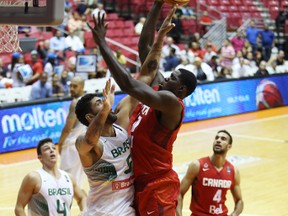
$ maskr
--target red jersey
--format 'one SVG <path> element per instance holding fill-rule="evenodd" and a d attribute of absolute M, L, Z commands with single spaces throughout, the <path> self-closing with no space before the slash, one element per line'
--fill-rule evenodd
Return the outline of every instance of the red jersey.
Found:
<path fill-rule="evenodd" d="M 172 131 L 166 128 L 162 125 L 158 121 L 155 110 L 143 104 L 138 104 L 140 105 L 134 110 L 138 112 L 136 118 L 133 118 L 134 122 L 132 122 L 131 134 L 132 136 L 132 149 L 131 147 L 133 161 L 134 173 L 137 182 L 137 177 L 142 175 L 166 173 L 172 169 L 172 165 L 173 155 L 172 157 L 173 144 L 177 137 L 178 132 L 182 124 L 182 120 L 184 116 L 184 106 L 183 101 L 178 99 L 182 106 L 181 120 L 178 127 Z"/>
<path fill-rule="evenodd" d="M 228 214 L 228 210 L 225 204 L 227 191 L 234 187 L 234 166 L 230 162 L 226 161 L 221 171 L 219 171 L 212 165 L 209 157 L 205 157 L 205 158 L 198 159 L 200 163 L 199 174 L 197 178 L 193 183 L 192 188 L 192 201 L 190 207 L 193 216 L 199 216 L 216 215 L 225 216 Z"/>

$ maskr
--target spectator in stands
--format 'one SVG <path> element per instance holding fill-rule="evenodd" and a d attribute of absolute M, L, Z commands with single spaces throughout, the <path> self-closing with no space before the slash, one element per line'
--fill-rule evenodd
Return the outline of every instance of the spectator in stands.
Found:
<path fill-rule="evenodd" d="M 124 66 L 126 69 L 127 70 L 128 70 L 127 65 L 126 66 L 127 62 L 125 55 L 123 55 L 121 50 L 119 49 L 117 49 L 114 54 L 120 64 Z"/>
<path fill-rule="evenodd" d="M 266 68 L 266 60 L 265 62 L 264 60 L 260 62 L 259 68 L 254 75 L 255 76 L 268 76 L 269 74 L 268 70 Z"/>
<path fill-rule="evenodd" d="M 231 68 L 233 64 L 233 60 L 235 57 L 235 51 L 229 39 L 226 39 L 224 42 L 223 47 L 221 49 L 221 58 L 220 62 L 222 67 L 224 67 Z"/>
<path fill-rule="evenodd" d="M 169 55 L 165 57 L 164 62 L 164 69 L 165 73 L 167 71 L 173 71 L 176 67 L 177 66 L 180 64 L 180 59 L 176 54 L 176 50 L 175 48 L 171 48 L 170 50 L 170 54 Z"/>
<path fill-rule="evenodd" d="M 193 67 L 192 71 L 195 75 L 197 79 L 197 82 L 202 83 L 200 82 L 213 81 L 214 79 L 214 75 L 212 69 L 207 63 L 203 62 L 201 58 L 199 57 L 195 57 L 194 64 L 193 62 L 194 67 Z"/>
<path fill-rule="evenodd" d="M 171 22 L 175 24 L 175 27 L 168 32 L 167 35 L 168 37 L 172 37 L 174 41 L 176 44 L 180 43 L 181 35 L 183 35 L 183 31 L 182 24 L 181 20 L 178 18 L 176 14 L 174 14 Z"/>
<path fill-rule="evenodd" d="M 65 39 L 66 44 L 68 48 L 69 49 L 75 51 L 79 50 L 84 49 L 84 46 L 80 38 L 76 34 L 78 33 L 75 31 L 70 31 L 68 36 Z"/>
<path fill-rule="evenodd" d="M 278 41 L 280 41 L 280 37 L 281 33 L 284 33 L 285 35 L 285 23 L 287 19 L 288 21 L 288 6 L 287 6 L 283 8 L 285 9 L 284 10 L 280 10 L 275 20 L 275 23 L 277 35 Z"/>
<path fill-rule="evenodd" d="M 38 80 L 39 80 L 40 74 L 41 73 L 43 72 L 43 65 L 42 61 L 38 59 L 38 52 L 36 50 L 32 50 L 30 54 L 31 56 L 31 62 L 25 62 L 28 63 L 30 65 L 33 71 L 33 75 L 31 79 L 25 84 L 29 85 L 32 84 Z"/>
<path fill-rule="evenodd" d="M 202 60 L 204 56 L 204 51 L 202 50 L 199 42 L 192 42 L 191 45 L 191 50 L 195 57 L 200 57 Z"/>
<path fill-rule="evenodd" d="M 257 50 L 254 55 L 254 60 L 256 64 L 257 67 L 259 67 L 260 63 L 264 60 L 265 60 L 261 51 L 259 50 Z"/>
<path fill-rule="evenodd" d="M 200 15 L 199 22 L 201 29 L 201 33 L 202 35 L 206 33 L 211 26 L 213 22 L 212 18 L 209 16 L 208 11 L 204 10 L 206 11 L 203 11 L 203 13 L 201 17 Z"/>
<path fill-rule="evenodd" d="M 223 67 L 220 71 L 215 78 L 215 80 L 222 80 L 231 79 L 232 77 L 232 68 L 230 68 Z"/>
<path fill-rule="evenodd" d="M 75 34 L 76 35 L 80 37 L 81 34 L 83 23 L 81 19 L 79 14 L 76 12 L 75 11 L 69 20 L 68 19 L 67 27 L 69 32 L 74 32 Z"/>
<path fill-rule="evenodd" d="M 165 58 L 165 57 L 170 55 L 170 51 L 172 47 L 173 49 L 174 47 L 176 55 L 180 56 L 180 48 L 175 44 L 174 43 L 174 39 L 171 37 L 167 37 L 166 42 L 166 43 L 162 48 L 162 57 Z"/>
<path fill-rule="evenodd" d="M 242 49 L 243 57 L 245 57 L 246 58 L 248 53 L 251 52 L 252 54 L 253 49 L 251 45 L 247 39 L 246 39 L 244 43 L 244 47 Z"/>
<path fill-rule="evenodd" d="M 67 46 L 66 41 L 64 36 L 62 36 L 62 34 L 60 30 L 58 30 L 55 32 L 55 36 L 51 37 L 50 40 L 50 44 L 49 42 L 50 47 L 49 48 L 55 51 L 63 51 L 67 49 Z"/>
<path fill-rule="evenodd" d="M 181 6 L 177 9 L 175 14 L 177 14 L 177 16 L 181 19 L 189 19 L 196 20 L 196 13 L 195 15 L 193 8 L 188 4 L 190 3 L 185 4 L 187 5 Z"/>
<path fill-rule="evenodd" d="M 47 82 L 48 78 L 48 74 L 46 72 L 42 72 L 44 73 L 41 73 L 39 80 L 32 85 L 31 93 L 30 98 L 31 100 L 47 98 L 52 96 L 52 87 L 51 83 Z"/>
<path fill-rule="evenodd" d="M 264 30 L 259 33 L 261 37 L 263 53 L 264 60 L 267 61 L 270 59 L 272 46 L 273 46 L 274 42 L 275 35 L 274 34 L 272 31 L 270 31 L 267 24 L 264 25 Z"/>
<path fill-rule="evenodd" d="M 92 18 L 93 16 L 97 19 L 96 20 L 98 19 L 98 15 L 100 12 L 100 16 L 101 18 L 104 14 L 106 20 L 107 15 L 105 10 L 104 9 L 104 5 L 102 3 L 98 3 L 96 8 L 92 11 L 91 16 L 92 14 Z"/>
<path fill-rule="evenodd" d="M 50 50 L 50 39 L 47 39 L 43 41 L 40 41 L 37 47 L 37 51 L 39 55 L 40 59 L 45 60 L 47 56 L 47 54 Z"/>
<path fill-rule="evenodd" d="M 56 64 L 57 58 L 57 54 L 53 53 L 54 52 L 49 52 L 47 55 L 47 59 L 44 66 L 44 72 L 48 73 L 47 74 L 48 81 L 50 84 L 52 80 L 52 76 L 54 72 L 54 68 Z"/>
<path fill-rule="evenodd" d="M 257 68 L 257 64 L 256 63 L 252 52 L 248 52 L 246 58 L 249 62 L 250 67 L 255 68 Z"/>
<path fill-rule="evenodd" d="M 184 47 L 184 49 L 180 51 L 180 57 L 181 59 L 186 58 L 189 62 L 190 63 L 194 62 L 194 57 L 195 57 L 193 52 L 191 50 L 189 44 L 185 44 Z"/>
<path fill-rule="evenodd" d="M 85 14 L 86 10 L 87 10 L 88 6 L 87 0 L 75 0 L 77 1 L 77 5 L 76 10 L 80 15 Z"/>
<path fill-rule="evenodd" d="M 270 62 L 270 65 L 268 65 L 268 63 L 266 68 L 269 74 L 273 74 L 282 73 L 281 69 L 278 65 L 277 67 L 277 63 L 275 59 L 274 61 Z"/>
<path fill-rule="evenodd" d="M 140 35 L 144 24 L 146 20 L 146 18 L 144 17 L 140 17 L 139 22 L 135 25 L 134 30 L 136 35 Z"/>
<path fill-rule="evenodd" d="M 250 65 L 249 66 L 249 61 L 245 59 L 242 57 L 239 58 L 239 63 L 235 65 L 233 65 L 232 70 L 232 76 L 233 78 L 237 78 L 253 76 L 254 73 Z"/>
<path fill-rule="evenodd" d="M 62 87 L 63 92 L 64 96 L 69 96 L 70 92 L 69 84 L 71 79 L 73 78 L 73 76 L 71 77 L 70 78 L 67 70 L 63 70 L 61 74 L 60 80 L 59 81 Z"/>
<path fill-rule="evenodd" d="M 247 27 L 245 33 L 246 33 L 246 37 L 250 44 L 251 44 L 252 48 L 253 55 L 256 52 L 257 48 L 257 39 L 259 35 L 259 31 L 257 27 L 255 27 L 255 21 L 253 20 L 250 21 L 250 26 Z"/>
<path fill-rule="evenodd" d="M 12 59 L 11 64 L 9 64 L 7 68 L 8 68 L 8 73 L 10 73 L 13 81 L 13 87 L 22 87 L 26 85 L 26 84 L 20 76 L 18 69 L 20 66 L 24 66 L 24 57 L 21 53 L 17 52 L 14 52 L 12 55 Z"/>
<path fill-rule="evenodd" d="M 219 56 L 216 55 L 212 56 L 211 60 L 207 63 L 211 68 L 213 73 L 215 77 L 218 76 L 219 70 L 221 70 L 221 67 L 218 63 L 218 57 Z"/>
<path fill-rule="evenodd" d="M 243 32 L 241 31 L 237 31 L 236 36 L 231 39 L 231 43 L 236 53 L 239 51 L 243 51 L 242 50 L 244 46 L 245 40 L 243 36 Z"/>
<path fill-rule="evenodd" d="M 271 62 L 275 60 L 277 65 L 279 66 L 280 65 L 284 65 L 285 63 L 285 54 L 283 50 L 280 50 L 277 55 L 278 56 L 271 57 L 268 62 L 268 65 L 271 65 Z"/>
<path fill-rule="evenodd" d="M 203 57 L 203 61 L 207 63 L 210 62 L 210 61 L 212 57 L 217 55 L 217 53 L 213 51 L 213 49 L 212 44 L 208 44 L 206 47 L 205 53 Z"/>
<path fill-rule="evenodd" d="M 58 74 L 54 73 L 53 72 L 52 79 L 52 96 L 57 97 L 59 97 L 64 96 L 64 92 L 61 84 L 59 78 Z"/>
<path fill-rule="evenodd" d="M 174 69 L 177 70 L 180 68 L 181 68 L 191 71 L 193 70 L 194 66 L 193 64 L 189 62 L 189 60 L 185 57 L 181 57 L 180 62 L 180 64 Z M 193 61 L 194 63 L 194 60 Z"/>
<path fill-rule="evenodd" d="M 3 61 L 3 60 L 0 56 L 0 76 L 3 77 L 7 77 L 7 68 L 4 66 Z"/>

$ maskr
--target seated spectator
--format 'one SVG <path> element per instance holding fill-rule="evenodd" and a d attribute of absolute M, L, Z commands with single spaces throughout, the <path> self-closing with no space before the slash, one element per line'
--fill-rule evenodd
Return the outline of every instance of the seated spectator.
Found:
<path fill-rule="evenodd" d="M 237 31 L 237 32 L 236 36 L 231 39 L 231 43 L 236 53 L 239 51 L 243 51 L 242 50 L 244 46 L 245 41 L 244 34 L 242 31 Z"/>
<path fill-rule="evenodd" d="M 13 81 L 13 87 L 22 87 L 26 85 L 26 84 L 21 77 L 19 73 L 18 69 L 20 66 L 24 66 L 24 57 L 21 53 L 17 52 L 14 52 L 12 55 L 12 59 L 11 64 L 9 64 L 7 68 L 8 68 L 8 72 L 7 73 L 11 74 L 11 77 Z"/>
<path fill-rule="evenodd" d="M 212 69 L 207 63 L 203 62 L 202 61 L 200 57 L 195 57 L 195 59 L 193 63 L 194 68 L 191 68 L 191 73 L 192 71 L 195 75 L 199 83 L 203 82 L 212 81 L 214 80 L 214 75 Z"/>
<path fill-rule="evenodd" d="M 3 61 L 3 60 L 0 56 L 0 76 L 3 77 L 7 77 L 7 68 L 4 66 Z"/>
<path fill-rule="evenodd" d="M 40 41 L 37 47 L 37 52 L 39 55 L 40 59 L 45 60 L 47 56 L 47 53 L 52 51 L 52 49 L 50 49 L 50 41 L 51 40 L 47 39 L 44 41 Z"/>
<path fill-rule="evenodd" d="M 66 41 L 64 36 L 62 36 L 62 32 L 58 30 L 55 33 L 55 37 L 54 35 L 51 39 L 50 37 L 50 44 L 49 42 L 50 47 L 49 48 L 55 51 L 63 51 L 68 48 L 67 47 Z"/>
<path fill-rule="evenodd" d="M 84 14 L 88 8 L 88 5 L 87 0 L 75 0 L 77 1 L 77 5 L 76 10 L 80 15 Z"/>
<path fill-rule="evenodd" d="M 65 96 L 64 95 L 64 93 L 61 83 L 60 83 L 58 74 L 54 73 L 53 72 L 52 79 L 52 96 L 57 97 Z"/>
<path fill-rule="evenodd" d="M 130 70 L 127 66 L 127 63 L 126 56 L 121 53 L 123 52 L 119 49 L 118 48 L 114 54 L 120 64 L 124 66 L 127 71 L 130 72 Z"/>
<path fill-rule="evenodd" d="M 43 63 L 42 61 L 38 59 L 38 52 L 36 50 L 32 50 L 30 54 L 31 56 L 31 62 L 27 62 L 31 67 L 33 71 L 33 75 L 31 79 L 25 84 L 30 85 L 32 84 L 38 80 L 39 80 L 40 75 L 43 71 Z"/>
<path fill-rule="evenodd" d="M 223 67 L 215 78 L 215 80 L 222 80 L 231 79 L 232 77 L 232 70 L 231 68 L 227 68 Z"/>
<path fill-rule="evenodd" d="M 243 57 L 242 51 L 238 51 L 237 53 L 236 51 L 236 55 L 234 59 L 233 60 L 233 65 L 239 64 L 240 58 Z"/>
<path fill-rule="evenodd" d="M 176 54 L 176 50 L 175 48 L 171 48 L 170 50 L 170 54 L 169 55 L 165 57 L 164 65 L 164 69 L 165 73 L 167 71 L 173 71 L 176 67 L 177 66 L 180 64 L 180 59 Z"/>
<path fill-rule="evenodd" d="M 263 55 L 261 51 L 258 50 L 255 52 L 254 59 L 257 67 L 259 67 L 260 64 L 264 59 Z"/>
<path fill-rule="evenodd" d="M 199 42 L 192 42 L 191 45 L 191 50 L 195 57 L 199 57 L 199 58 L 203 59 L 204 55 L 204 50 L 202 50 Z"/>
<path fill-rule="evenodd" d="M 232 70 L 232 77 L 235 78 L 247 77 L 252 76 L 254 75 L 253 68 L 249 65 L 249 61 L 245 59 L 242 57 L 239 58 L 239 63 L 235 65 L 233 65 Z M 256 67 L 255 67 L 256 69 L 258 68 Z"/>
<path fill-rule="evenodd" d="M 44 72 L 48 73 L 47 74 L 48 81 L 50 84 L 52 80 L 52 76 L 54 72 L 54 67 L 56 66 L 57 62 L 57 54 L 51 52 L 47 54 L 47 58 L 44 64 Z"/>
<path fill-rule="evenodd" d="M 76 35 L 80 37 L 81 39 L 81 34 L 83 34 L 82 29 L 83 23 L 81 19 L 79 14 L 76 12 L 75 11 L 68 21 L 67 26 L 69 32 L 74 32 L 75 34 Z"/>
<path fill-rule="evenodd" d="M 64 9 L 68 8 L 72 8 L 72 2 L 71 4 L 70 0 L 65 0 L 64 3 Z"/>
<path fill-rule="evenodd" d="M 222 67 L 226 67 L 229 68 L 229 67 L 231 68 L 233 64 L 233 60 L 235 56 L 235 51 L 229 39 L 226 39 L 224 42 L 223 47 L 221 49 L 221 58 L 220 63 Z"/>
<path fill-rule="evenodd" d="M 281 71 L 280 71 L 278 66 L 277 65 L 276 61 L 272 61 L 272 63 L 271 61 L 269 66 L 268 63 L 266 68 L 269 74 L 274 74 L 281 73 Z"/>
<path fill-rule="evenodd" d="M 208 11 L 205 10 L 205 12 L 204 10 L 202 16 L 200 16 L 199 21 L 199 23 L 201 27 L 202 35 L 206 33 L 212 24 L 213 22 L 212 18 L 209 16 Z"/>
<path fill-rule="evenodd" d="M 184 47 L 184 49 L 180 51 L 180 57 L 181 59 L 186 58 L 189 62 L 190 63 L 194 62 L 194 54 L 191 50 L 189 44 L 185 44 Z"/>
<path fill-rule="evenodd" d="M 74 77 L 69 77 L 68 71 L 67 70 L 63 70 L 61 74 L 60 81 L 59 81 L 62 87 L 63 92 L 64 96 L 69 96 L 70 92 L 70 88 L 69 86 L 70 80 Z"/>
<path fill-rule="evenodd" d="M 52 87 L 51 83 L 47 82 L 48 78 L 48 74 L 46 72 L 42 72 L 44 73 L 41 73 L 39 80 L 33 84 L 32 85 L 31 93 L 30 98 L 32 100 L 39 99 L 48 98 L 52 96 Z"/>
<path fill-rule="evenodd" d="M 212 57 L 212 56 L 216 56 L 217 54 L 217 53 L 213 51 L 212 45 L 210 44 L 211 45 L 207 45 L 204 56 L 203 57 L 203 61 L 207 63 L 210 62 L 210 61 Z"/>
<path fill-rule="evenodd" d="M 195 66 L 191 63 L 189 61 L 186 57 L 182 57 L 180 60 L 180 64 L 174 69 L 177 70 L 178 68 L 182 68 L 185 69 L 189 71 L 192 71 L 194 67 Z"/>
<path fill-rule="evenodd" d="M 180 56 L 180 48 L 175 44 L 174 43 L 174 39 L 171 37 L 167 37 L 166 42 L 166 43 L 162 48 L 162 57 L 165 58 L 165 57 L 170 55 L 170 49 L 173 48 L 175 49 L 175 52 L 177 56 Z"/>
<path fill-rule="evenodd" d="M 186 5 L 182 6 L 179 7 L 176 12 L 177 16 L 181 19 L 191 19 L 195 20 L 196 18 L 196 14 L 194 12 L 193 8 L 187 3 Z"/>
<path fill-rule="evenodd" d="M 135 25 L 134 30 L 136 35 L 140 35 L 144 24 L 146 20 L 146 18 L 145 17 L 141 17 L 139 20 L 139 22 Z"/>
<path fill-rule="evenodd" d="M 75 31 L 73 32 L 69 32 L 69 34 L 65 39 L 66 44 L 68 48 L 69 49 L 75 51 L 79 50 L 84 49 L 84 46 L 80 38 L 76 34 L 78 33 Z"/>
<path fill-rule="evenodd" d="M 269 74 L 268 70 L 266 68 L 266 60 L 265 62 L 264 60 L 260 62 L 259 68 L 254 75 L 255 76 L 268 76 Z"/>
<path fill-rule="evenodd" d="M 221 69 L 221 67 L 218 63 L 218 57 L 219 56 L 216 55 L 212 56 L 210 61 L 206 63 L 211 67 L 211 68 L 215 77 L 219 75 L 218 74 Z"/>
<path fill-rule="evenodd" d="M 255 63 L 254 57 L 252 52 L 248 52 L 246 58 L 247 59 L 249 63 L 247 63 L 251 66 L 249 67 L 256 68 L 257 68 L 256 61 Z"/>
<path fill-rule="evenodd" d="M 276 64 L 279 65 L 284 65 L 285 63 L 285 54 L 283 50 L 280 50 L 277 55 L 278 56 L 271 57 L 268 62 L 268 65 L 270 65 L 272 61 L 276 61 Z"/>

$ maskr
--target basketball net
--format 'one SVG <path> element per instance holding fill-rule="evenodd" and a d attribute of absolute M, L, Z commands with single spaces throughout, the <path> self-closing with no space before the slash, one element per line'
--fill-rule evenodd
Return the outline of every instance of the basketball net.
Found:
<path fill-rule="evenodd" d="M 0 26 L 0 53 L 9 53 L 17 51 L 22 51 L 20 47 L 18 36 L 18 26 L 12 25 L 4 25 Z"/>
<path fill-rule="evenodd" d="M 8 25 L 2 24 L 4 25 L 0 25 L 0 53 L 9 53 L 17 51 L 22 51 L 20 47 L 18 36 L 18 26 L 12 25 Z M 0 6 L 12 6 L 10 7 L 17 6 L 23 6 L 25 2 L 26 1 L 20 0 L 5 0 L 0 2 Z M 28 0 L 30 1 L 32 0 Z"/>

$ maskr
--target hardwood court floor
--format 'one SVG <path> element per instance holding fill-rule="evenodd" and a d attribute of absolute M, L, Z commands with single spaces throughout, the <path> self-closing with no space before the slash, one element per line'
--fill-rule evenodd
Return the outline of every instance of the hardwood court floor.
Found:
<path fill-rule="evenodd" d="M 288 186 L 287 182 L 288 176 L 288 107 L 280 108 L 216 119 L 184 124 L 174 146 L 174 168 L 179 173 L 179 177 L 182 178 L 190 161 L 205 156 L 211 155 L 213 139 L 217 131 L 221 129 L 226 129 L 233 135 L 234 139 L 233 146 L 228 155 L 230 160 L 232 160 L 240 170 L 241 180 L 241 185 L 244 203 L 244 210 L 242 215 L 259 216 L 283 216 L 287 215 Z M 36 151 L 34 149 L 4 154 L 0 155 L 0 216 L 12 216 L 18 189 L 23 178 L 27 173 L 40 167 L 40 164 L 36 158 Z M 189 211 L 190 191 L 188 191 L 184 200 L 183 216 L 189 216 Z M 227 202 L 230 212 L 233 208 L 233 201 L 229 192 Z M 73 204 L 73 216 L 78 215 L 78 209 L 75 201 Z M 88 183 L 84 186 L 88 190 Z"/>

